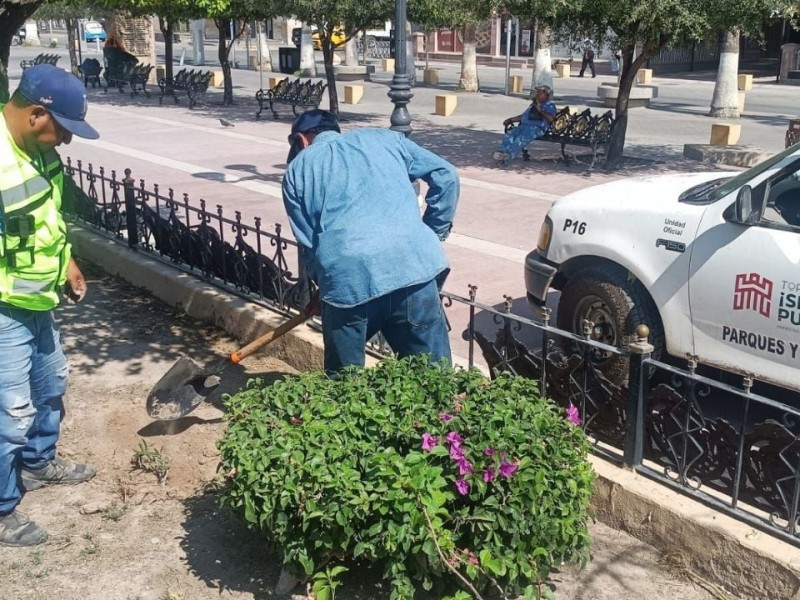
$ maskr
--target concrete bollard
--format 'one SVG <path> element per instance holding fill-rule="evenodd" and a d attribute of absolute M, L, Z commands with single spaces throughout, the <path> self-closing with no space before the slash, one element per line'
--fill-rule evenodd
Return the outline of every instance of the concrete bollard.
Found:
<path fill-rule="evenodd" d="M 726 124 L 717 123 L 712 124 L 710 144 L 717 146 L 734 145 L 738 143 L 741 133 L 741 125 L 737 124 Z"/>
<path fill-rule="evenodd" d="M 344 103 L 354 105 L 359 103 L 363 97 L 364 93 L 364 87 L 361 85 L 344 85 Z"/>
<path fill-rule="evenodd" d="M 428 85 L 435 86 L 439 84 L 439 69 L 434 68 L 424 69 L 423 75 L 423 79 L 424 83 Z"/>
<path fill-rule="evenodd" d="M 746 93 L 743 91 L 739 91 L 738 94 L 738 110 L 740 114 L 744 113 L 745 107 L 745 99 Z"/>
<path fill-rule="evenodd" d="M 749 91 L 752 89 L 753 81 L 753 74 L 738 74 L 738 90 L 743 91 Z"/>
<path fill-rule="evenodd" d="M 282 77 L 270 76 L 268 79 L 268 83 L 269 89 L 273 89 L 286 77 Z"/>
<path fill-rule="evenodd" d="M 382 69 L 387 72 L 394 72 L 395 68 L 395 60 L 393 59 L 383 59 L 382 62 Z"/>
<path fill-rule="evenodd" d="M 556 71 L 557 75 L 561 78 L 571 78 L 571 64 L 560 63 L 556 65 Z"/>
<path fill-rule="evenodd" d="M 220 70 L 212 71 L 212 75 L 211 86 L 216 87 L 221 87 L 224 83 L 224 73 Z"/>
<path fill-rule="evenodd" d="M 446 94 L 444 95 L 437 95 L 435 99 L 435 114 L 446 117 L 453 114 L 457 106 L 457 96 L 452 94 Z"/>
<path fill-rule="evenodd" d="M 522 93 L 523 89 L 523 77 L 518 75 L 514 75 L 509 77 L 509 91 L 512 93 Z"/>
<path fill-rule="evenodd" d="M 653 73 L 653 69 L 640 69 L 637 73 L 637 82 L 640 84 L 648 84 L 652 83 Z"/>

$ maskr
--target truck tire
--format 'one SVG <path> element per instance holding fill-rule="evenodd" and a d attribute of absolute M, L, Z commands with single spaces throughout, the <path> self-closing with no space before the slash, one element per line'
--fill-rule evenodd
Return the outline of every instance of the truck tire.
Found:
<path fill-rule="evenodd" d="M 660 316 L 654 303 L 639 281 L 628 278 L 624 270 L 605 267 L 592 267 L 578 271 L 567 282 L 563 288 L 558 307 L 557 324 L 558 328 L 583 335 L 582 321 L 586 319 L 595 323 L 591 338 L 616 347 L 625 347 L 635 340 L 635 329 L 643 323 L 650 328 L 649 342 L 656 348 L 651 356 L 657 360 L 665 353 L 665 336 Z M 596 358 L 599 368 L 607 378 L 617 385 L 627 381 L 629 376 L 629 362 L 627 358 L 609 353 L 598 353 Z"/>

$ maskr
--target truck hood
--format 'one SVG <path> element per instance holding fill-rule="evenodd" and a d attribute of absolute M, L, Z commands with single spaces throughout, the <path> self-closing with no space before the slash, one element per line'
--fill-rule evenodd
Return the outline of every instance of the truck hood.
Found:
<path fill-rule="evenodd" d="M 674 209 L 681 194 L 693 186 L 722 177 L 731 177 L 737 173 L 731 172 L 708 172 L 702 173 L 661 175 L 624 179 L 584 189 L 565 196 L 555 201 L 553 206 L 559 211 L 606 211 L 641 214 L 651 212 L 663 213 L 664 210 Z M 691 212 L 703 210 L 702 208 L 683 204 Z"/>

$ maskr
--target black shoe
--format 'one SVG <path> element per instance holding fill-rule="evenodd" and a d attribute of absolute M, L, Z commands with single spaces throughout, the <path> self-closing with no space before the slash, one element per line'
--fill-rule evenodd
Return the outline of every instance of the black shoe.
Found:
<path fill-rule="evenodd" d="M 67 485 L 78 484 L 89 480 L 95 476 L 96 468 L 87 464 L 78 464 L 56 458 L 40 469 L 32 469 L 24 467 L 21 470 L 22 487 L 27 491 L 35 490 L 47 485 L 63 484 Z"/>
<path fill-rule="evenodd" d="M 45 530 L 41 528 L 33 522 L 21 511 L 16 510 L 6 515 L 0 517 L 0 545 L 20 547 L 25 547 L 37 545 L 44 542 L 48 539 L 48 535 Z"/>

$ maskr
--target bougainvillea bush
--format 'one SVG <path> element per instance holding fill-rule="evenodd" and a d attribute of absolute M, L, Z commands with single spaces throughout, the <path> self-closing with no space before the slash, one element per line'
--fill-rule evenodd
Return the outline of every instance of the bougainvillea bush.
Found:
<path fill-rule="evenodd" d="M 302 578 L 351 559 L 378 563 L 385 568 L 393 599 L 412 599 L 417 588 L 437 591 L 441 597 L 467 598 L 521 593 L 536 599 L 552 565 L 585 559 L 588 551 L 587 510 L 594 476 L 587 459 L 588 442 L 572 414 L 540 396 L 535 381 L 502 374 L 493 382 L 478 372 L 429 364 L 424 358 L 385 361 L 371 369 L 353 369 L 334 381 L 318 373 L 302 374 L 266 387 L 256 379 L 245 390 L 226 400 L 229 424 L 220 445 L 224 472 L 230 476 L 223 500 L 283 551 L 285 565 Z"/>

